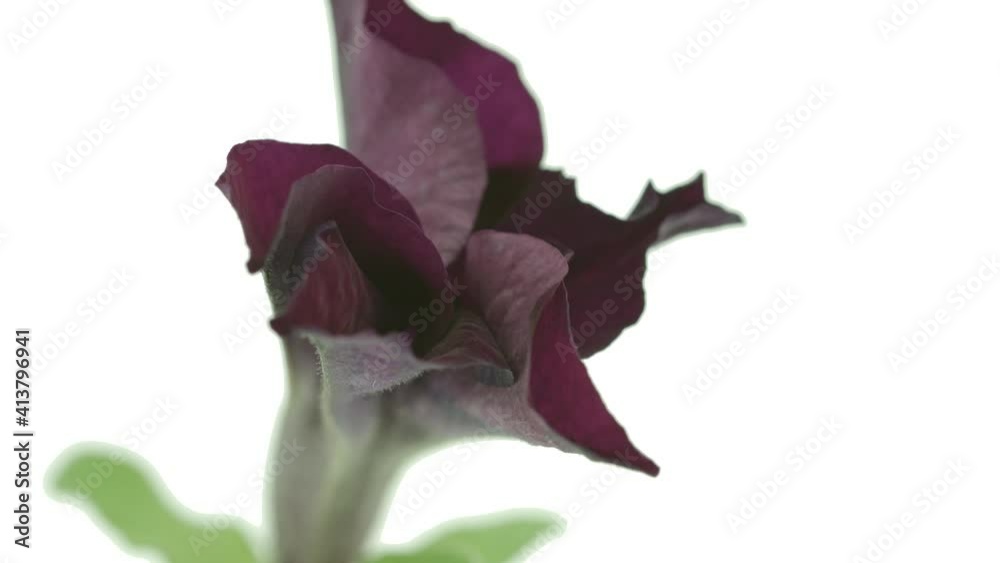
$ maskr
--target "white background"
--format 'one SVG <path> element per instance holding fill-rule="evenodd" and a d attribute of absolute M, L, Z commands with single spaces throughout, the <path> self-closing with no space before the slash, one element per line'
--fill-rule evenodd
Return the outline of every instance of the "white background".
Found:
<path fill-rule="evenodd" d="M 706 170 L 710 195 L 745 214 L 748 226 L 679 241 L 656 252 L 646 284 L 649 304 L 641 323 L 587 364 L 603 395 L 638 445 L 665 469 L 657 480 L 511 442 L 459 446 L 422 461 L 404 479 L 383 540 L 400 543 L 447 519 L 521 507 L 544 507 L 568 518 L 568 531 L 535 561 L 853 561 L 908 511 L 916 524 L 888 549 L 883 561 L 996 561 L 1000 555 L 997 343 L 1000 326 L 1000 278 L 980 278 L 981 264 L 1000 253 L 996 164 L 1000 89 L 1000 5 L 987 1 L 926 2 L 888 35 L 880 26 L 903 1 L 571 2 L 542 1 L 469 2 L 426 0 L 415 3 L 425 14 L 446 18 L 517 58 L 544 111 L 548 164 L 578 175 L 583 196 L 616 214 L 626 212 L 649 177 L 665 188 Z M 46 498 L 40 476 L 63 448 L 84 440 L 129 445 L 154 463 L 180 501 L 198 511 L 217 512 L 244 492 L 256 499 L 240 511 L 250 522 L 261 522 L 260 490 L 250 483 L 262 466 L 283 387 L 279 342 L 263 323 L 264 283 L 244 270 L 247 252 L 235 214 L 212 186 L 231 144 L 261 135 L 297 142 L 337 142 L 339 122 L 326 9 L 321 0 L 246 0 L 224 13 L 211 2 L 68 2 L 31 37 L 23 36 L 24 21 L 42 10 L 35 0 L 6 0 L 0 8 L 3 124 L 0 175 L 3 353 L 13 355 L 13 329 L 31 327 L 37 354 L 46 343 L 63 342 L 34 375 L 34 530 L 30 554 L 14 547 L 8 522 L 1 550 L 12 561 L 132 561 L 84 515 Z M 52 167 L 106 118 L 113 127 L 77 167 L 58 175 Z M 731 517 L 778 470 L 788 480 L 734 532 Z M 730 184 L 733 170 L 766 144 L 774 150 L 741 187 Z M 628 128 L 592 159 L 582 155 L 615 117 Z M 949 128 L 958 138 L 923 171 L 913 163 Z M 923 496 L 957 459 L 970 469 L 945 492 Z M 709 368 L 716 377 L 690 402 L 684 390 Z M 732 11 L 717 37 L 698 34 L 725 9 Z M 908 337 L 923 345 L 902 364 L 892 364 Z M 916 334 L 940 311 L 948 320 L 930 336 Z M 841 429 L 824 443 L 814 439 L 830 417 Z M 862 207 L 879 216 L 850 236 Z M 116 271 L 131 278 L 124 290 L 109 294 Z M 226 344 L 243 322 L 254 326 L 236 346 Z M 899 195 L 879 209 L 879 199 L 899 179 Z M 170 415 L 153 424 L 158 402 L 173 403 Z M 782 119 L 798 110 L 803 118 L 791 134 Z M 141 86 L 149 68 L 167 73 L 164 79 Z M 730 363 L 722 354 L 735 343 L 745 351 Z M 792 305 L 772 308 L 781 292 L 790 292 Z M 125 113 L 120 96 L 144 97 Z M 957 297 L 960 285 L 980 290 L 971 299 Z M 813 88 L 833 93 L 824 103 L 811 95 Z M 99 312 L 87 300 L 112 296 Z M 795 447 L 815 452 L 802 463 Z M 81 328 L 66 340 L 69 322 Z"/>

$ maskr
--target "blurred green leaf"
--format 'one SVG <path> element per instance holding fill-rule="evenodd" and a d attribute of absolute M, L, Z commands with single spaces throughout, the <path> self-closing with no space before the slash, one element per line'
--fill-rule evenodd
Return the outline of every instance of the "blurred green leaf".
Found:
<path fill-rule="evenodd" d="M 494 515 L 452 522 L 428 534 L 432 539 L 421 541 L 423 545 L 403 552 L 388 554 L 369 559 L 367 563 L 513 563 L 525 558 L 562 532 L 564 523 L 557 515 L 535 511 L 516 511 Z"/>
<path fill-rule="evenodd" d="M 60 456 L 47 476 L 46 484 L 49 494 L 59 500 L 73 504 L 83 510 L 127 551 L 157 561 L 172 563 L 254 563 L 258 561 L 249 539 L 248 528 L 244 522 L 227 515 L 208 516 L 195 513 L 181 506 L 167 490 L 154 468 L 144 460 L 124 449 L 105 444 L 85 444 L 72 447 Z"/>

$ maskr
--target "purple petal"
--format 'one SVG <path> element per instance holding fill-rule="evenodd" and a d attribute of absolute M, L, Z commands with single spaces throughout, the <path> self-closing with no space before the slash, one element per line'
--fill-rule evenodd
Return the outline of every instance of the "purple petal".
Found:
<path fill-rule="evenodd" d="M 535 166 L 541 160 L 542 138 L 538 109 L 511 62 L 453 30 L 449 24 L 426 21 L 401 0 L 332 0 L 340 55 L 340 82 L 345 116 L 348 148 L 370 167 L 391 182 L 412 203 L 429 236 L 447 263 L 457 256 L 472 227 L 487 180 L 487 169 L 492 166 Z"/>
<path fill-rule="evenodd" d="M 572 326 L 581 355 L 586 358 L 607 347 L 623 330 L 637 321 L 644 308 L 643 278 L 646 270 L 645 257 L 648 250 L 656 244 L 686 233 L 742 222 L 739 216 L 705 200 L 703 176 L 699 175 L 690 182 L 665 193 L 660 193 L 650 184 L 628 219 L 619 219 L 579 200 L 573 181 L 557 172 L 537 170 L 533 171 L 497 171 L 492 174 L 490 188 L 480 212 L 478 226 L 528 234 L 545 240 L 572 256 L 566 283 L 570 298 Z"/>
<path fill-rule="evenodd" d="M 292 263 L 297 265 L 271 271 L 267 273 L 267 284 L 277 316 L 270 324 L 278 334 L 288 334 L 297 327 L 321 328 L 329 334 L 353 334 L 378 327 L 377 311 L 380 299 L 377 291 L 359 267 L 336 226 L 327 226 L 318 232 L 311 243 L 302 245 Z"/>
<path fill-rule="evenodd" d="M 515 376 L 494 334 L 481 316 L 467 308 L 460 308 L 448 333 L 427 355 L 442 367 L 470 366 L 474 367 L 476 379 L 489 386 L 504 387 L 513 385 Z"/>
<path fill-rule="evenodd" d="M 540 164 L 544 147 L 540 113 L 533 97 L 521 79 L 516 65 L 504 56 L 483 46 L 467 36 L 458 32 L 447 22 L 432 22 L 425 19 L 410 8 L 406 2 L 390 0 L 370 0 L 366 23 L 378 24 L 377 16 L 380 11 L 392 13 L 392 7 L 399 5 L 399 11 L 387 25 L 383 26 L 379 36 L 408 55 L 431 62 L 443 71 L 464 96 L 483 102 L 474 111 L 485 142 L 488 167 L 529 166 Z"/>
<path fill-rule="evenodd" d="M 559 251 L 542 241 L 526 236 L 490 231 L 478 231 L 468 240 L 461 279 L 468 285 L 467 298 L 479 311 L 495 335 L 500 346 L 518 377 L 529 370 L 531 353 L 530 336 L 543 306 L 557 286 L 561 284 L 568 271 L 566 260 Z"/>
<path fill-rule="evenodd" d="M 229 166 L 219 183 L 240 214 L 248 242 L 264 255 L 259 258 L 278 315 L 271 324 L 280 335 L 304 337 L 316 347 L 325 379 L 356 394 L 387 390 L 431 369 L 466 368 L 484 381 L 501 386 L 514 379 L 488 328 L 479 317 L 466 310 L 454 311 L 461 292 L 449 278 L 437 250 L 425 235 L 413 209 L 398 192 L 345 151 L 330 146 L 308 146 L 259 141 L 253 153 L 240 144 L 230 154 Z"/>
<path fill-rule="evenodd" d="M 567 302 L 562 278 L 569 269 L 561 253 L 543 241 L 522 235 L 483 231 L 473 234 L 465 259 L 465 280 L 469 286 L 469 296 L 481 312 L 518 378 L 509 388 L 487 387 L 460 369 L 432 372 L 396 391 L 395 407 L 407 415 L 414 425 L 430 428 L 434 432 L 450 436 L 480 432 L 518 438 L 537 445 L 545 445 L 656 474 L 658 467 L 635 448 L 604 405 L 573 345 L 569 330 Z"/>
<path fill-rule="evenodd" d="M 239 145 L 231 151 L 227 169 L 219 183 L 239 214 L 251 252 L 251 265 L 257 268 L 267 263 L 269 289 L 286 293 L 288 307 L 275 322 L 275 328 L 284 334 L 293 327 L 321 329 L 336 334 L 357 321 L 342 316 L 352 307 L 370 307 L 365 302 L 354 305 L 330 302 L 336 291 L 374 301 L 367 290 L 356 283 L 345 285 L 346 281 L 358 278 L 356 267 L 387 301 L 379 312 L 380 329 L 404 327 L 410 313 L 438 296 L 447 287 L 447 273 L 433 244 L 426 238 L 411 206 L 395 190 L 344 150 L 332 146 L 298 145 L 268 141 L 257 141 Z M 302 247 L 312 241 L 318 229 L 334 225 L 346 249 L 333 254 L 333 259 L 320 261 L 311 253 L 303 254 Z M 291 288 L 302 296 L 290 295 L 286 284 L 276 282 L 304 269 L 305 261 L 313 257 L 317 269 Z M 447 320 L 453 308 L 449 305 L 440 317 Z"/>
<path fill-rule="evenodd" d="M 585 448 L 597 458 L 614 462 L 656 476 L 660 468 L 632 444 L 625 431 L 609 412 L 598 394 L 574 345 L 570 331 L 570 313 L 566 287 L 562 286 L 557 290 L 538 321 L 533 342 L 531 393 L 531 402 L 534 408 L 554 430 L 568 440 Z"/>
<path fill-rule="evenodd" d="M 288 196 L 294 182 L 324 165 L 339 162 L 349 157 L 345 151 L 328 145 L 309 145 L 282 143 L 269 140 L 257 140 L 242 143 L 233 147 L 227 158 L 227 168 L 216 182 L 236 211 L 242 223 L 246 240 L 250 250 L 249 269 L 254 273 L 263 266 L 273 240 L 277 233 Z"/>

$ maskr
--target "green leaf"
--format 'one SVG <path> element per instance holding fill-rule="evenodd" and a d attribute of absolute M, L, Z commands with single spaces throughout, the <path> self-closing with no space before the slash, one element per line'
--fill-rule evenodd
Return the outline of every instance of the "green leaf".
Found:
<path fill-rule="evenodd" d="M 452 522 L 428 534 L 433 539 L 420 541 L 424 545 L 402 552 L 383 555 L 368 560 L 368 563 L 511 563 L 524 559 L 552 539 L 560 535 L 563 529 L 563 522 L 557 515 L 536 511 L 515 511 L 489 516 Z"/>
<path fill-rule="evenodd" d="M 254 553 L 246 524 L 229 516 L 211 516 L 197 514 L 181 506 L 167 490 L 154 468 L 144 460 L 124 449 L 103 444 L 85 444 L 72 447 L 60 456 L 47 476 L 46 487 L 52 497 L 75 505 L 83 510 L 128 552 L 156 561 L 172 563 L 254 563 L 258 560 Z"/>

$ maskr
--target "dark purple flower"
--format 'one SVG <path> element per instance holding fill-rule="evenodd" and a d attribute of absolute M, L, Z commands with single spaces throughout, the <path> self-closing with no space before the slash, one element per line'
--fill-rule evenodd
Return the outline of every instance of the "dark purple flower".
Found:
<path fill-rule="evenodd" d="M 307 340 L 316 348 L 323 376 L 337 393 L 392 402 L 406 422 L 433 436 L 486 431 L 557 447 L 656 474 L 659 468 L 636 449 L 603 404 L 580 359 L 606 347 L 641 315 L 644 303 L 641 280 L 648 248 L 683 233 L 740 222 L 738 216 L 705 201 L 702 177 L 664 194 L 649 185 L 628 219 L 617 219 L 577 199 L 573 182 L 558 172 L 539 169 L 544 144 L 538 108 L 511 61 L 455 31 L 448 23 L 428 22 L 400 0 L 334 0 L 348 151 L 331 146 L 252 141 L 233 147 L 219 185 L 240 216 L 250 251 L 250 271 L 264 270 L 276 311 L 273 328 L 286 338 Z M 618 309 L 600 327 L 588 322 L 587 311 L 600 311 L 610 298 Z M 585 324 L 590 334 L 574 343 L 574 331 Z"/>
<path fill-rule="evenodd" d="M 431 444 L 468 435 L 513 437 L 656 474 L 660 469 L 636 448 L 605 407 L 581 359 L 605 348 L 641 315 L 644 304 L 642 284 L 646 252 L 655 244 L 685 233 L 740 222 L 739 216 L 705 201 L 702 177 L 662 194 L 650 184 L 627 219 L 613 217 L 578 199 L 573 181 L 558 172 L 540 169 L 544 139 L 538 108 L 511 61 L 440 22 L 428 22 L 400 0 L 333 0 L 347 148 L 253 140 L 234 147 L 218 184 L 238 212 L 250 251 L 249 270 L 263 271 L 276 314 L 271 326 L 285 339 L 292 375 L 291 402 L 313 405 L 288 415 L 285 435 L 320 435 L 328 421 L 375 450 L 392 435 L 397 442 Z M 603 310 L 610 298 L 617 310 L 595 324 L 587 313 Z M 293 482 L 278 496 L 303 497 Z M 301 469 L 303 481 L 320 469 Z"/>

